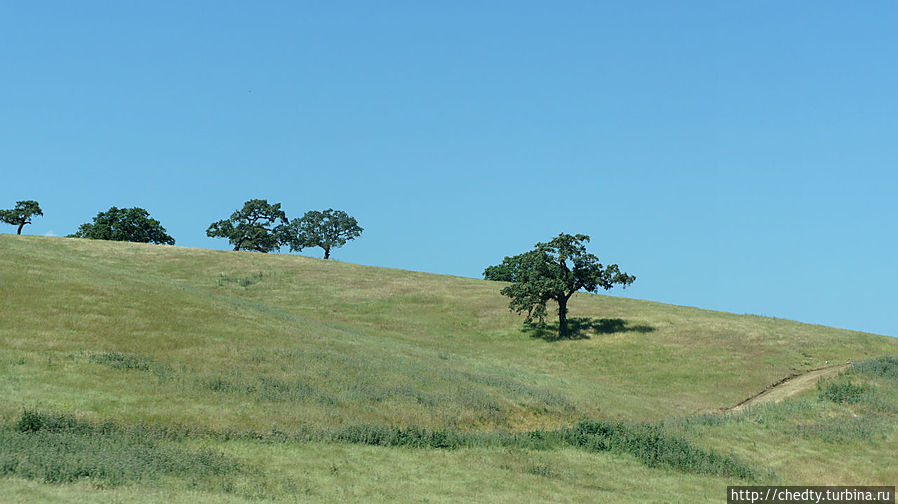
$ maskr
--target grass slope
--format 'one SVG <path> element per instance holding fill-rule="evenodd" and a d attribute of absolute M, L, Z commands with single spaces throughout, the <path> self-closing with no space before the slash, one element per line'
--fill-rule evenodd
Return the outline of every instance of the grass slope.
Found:
<path fill-rule="evenodd" d="M 362 266 L 287 255 L 265 255 L 83 240 L 0 235 L 0 417 L 11 427 L 26 409 L 72 414 L 86 422 L 112 422 L 119 426 L 154 425 L 218 434 L 146 441 L 166 453 L 185 453 L 188 459 L 205 447 L 247 469 L 201 481 L 185 481 L 160 470 L 160 484 L 45 486 L 12 471 L 0 484 L 25 501 L 159 500 L 248 499 L 304 496 L 312 499 L 411 500 L 416 496 L 441 496 L 440 500 L 543 500 L 559 502 L 593 500 L 610 491 L 614 501 L 669 501 L 682 494 L 684 502 L 719 499 L 729 478 L 645 466 L 623 451 L 596 452 L 561 446 L 546 450 L 509 445 L 473 446 L 447 452 L 348 444 L 322 436 L 298 444 L 226 438 L 222 432 L 331 432 L 364 424 L 473 433 L 522 432 L 567 428 L 583 418 L 654 422 L 703 449 L 735 454 L 786 482 L 812 476 L 834 481 L 854 474 L 869 484 L 897 476 L 875 463 L 881 450 L 896 449 L 891 414 L 876 414 L 876 439 L 857 437 L 872 462 L 852 471 L 847 465 L 817 463 L 841 446 L 819 437 L 788 437 L 790 412 L 771 433 L 768 422 L 671 420 L 732 405 L 790 374 L 829 363 L 898 354 L 898 341 L 892 338 L 756 316 L 728 314 L 614 297 L 577 294 L 570 304 L 572 316 L 581 317 L 582 339 L 553 341 L 523 330 L 520 318 L 510 314 L 496 282 Z M 822 433 L 849 407 L 805 397 Z M 752 455 L 759 442 L 778 455 L 775 462 Z"/>

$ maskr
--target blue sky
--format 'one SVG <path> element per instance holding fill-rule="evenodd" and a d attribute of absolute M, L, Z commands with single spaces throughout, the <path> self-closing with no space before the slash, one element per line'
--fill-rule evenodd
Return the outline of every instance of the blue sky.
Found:
<path fill-rule="evenodd" d="M 895 302 L 898 279 L 898 92 L 898 2 L 881 0 L 854 4 L 821 1 L 687 2 L 225 2 L 0 2 L 0 209 L 23 199 L 37 199 L 46 213 L 24 233 L 65 235 L 110 206 L 147 208 L 183 246 L 227 249 L 227 242 L 205 237 L 205 228 L 254 197 L 282 203 L 289 217 L 328 207 L 346 210 L 366 229 L 362 237 L 332 254 L 343 261 L 473 277 L 492 264 L 563 232 L 592 235 L 591 251 L 639 278 L 632 287 L 612 294 L 739 313 L 753 313 L 898 336 Z"/>

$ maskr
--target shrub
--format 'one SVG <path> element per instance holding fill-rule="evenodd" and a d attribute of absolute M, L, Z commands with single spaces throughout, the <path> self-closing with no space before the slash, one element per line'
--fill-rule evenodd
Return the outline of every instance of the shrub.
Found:
<path fill-rule="evenodd" d="M 132 481 L 155 479 L 167 475 L 196 478 L 220 476 L 240 469 L 236 462 L 218 453 L 207 450 L 193 451 L 167 447 L 145 432 L 124 432 L 111 424 L 94 424 L 76 419 L 72 416 L 26 410 L 13 425 L 0 427 L 0 475 L 10 475 L 52 483 L 68 483 L 84 479 L 113 486 Z"/>
<path fill-rule="evenodd" d="M 477 435 L 461 433 L 453 430 L 430 430 L 413 427 L 404 428 L 395 426 L 387 426 L 375 424 L 350 425 L 332 433 L 332 439 L 336 441 L 390 447 L 404 446 L 418 448 L 454 449 L 465 446 L 470 446 L 472 439 Z"/>
<path fill-rule="evenodd" d="M 161 377 L 165 375 L 171 371 L 171 366 L 166 363 L 157 361 L 150 357 L 134 354 L 115 352 L 92 353 L 88 359 L 92 362 L 108 366 L 114 369 L 130 371 L 151 371 Z"/>
<path fill-rule="evenodd" d="M 567 440 L 571 445 L 584 448 L 591 451 L 609 451 L 631 454 L 649 467 L 666 467 L 692 473 L 731 476 L 747 479 L 753 479 L 757 476 L 752 468 L 734 457 L 700 449 L 683 439 L 671 436 L 659 424 L 634 424 L 619 422 L 587 421 L 583 420 L 567 432 Z"/>
<path fill-rule="evenodd" d="M 818 382 L 818 388 L 821 398 L 835 402 L 844 404 L 856 403 L 860 401 L 867 388 L 864 384 L 855 384 L 850 379 L 844 381 L 840 380 L 838 381 Z"/>
<path fill-rule="evenodd" d="M 850 374 L 857 374 L 866 375 L 872 377 L 881 377 L 893 380 L 898 380 L 898 356 L 882 356 L 884 357 L 872 358 L 851 365 Z"/>

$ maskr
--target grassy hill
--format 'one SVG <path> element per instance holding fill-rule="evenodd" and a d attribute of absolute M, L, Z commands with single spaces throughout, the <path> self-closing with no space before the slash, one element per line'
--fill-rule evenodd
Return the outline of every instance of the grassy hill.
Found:
<path fill-rule="evenodd" d="M 893 484 L 898 475 L 886 462 L 896 448 L 897 385 L 887 372 L 855 376 L 857 402 L 833 402 L 813 390 L 798 399 L 733 415 L 705 415 L 737 403 L 789 375 L 828 364 L 898 355 L 898 339 L 750 315 L 737 315 L 613 297 L 577 294 L 569 306 L 581 329 L 579 339 L 556 341 L 523 327 L 494 282 L 357 265 L 300 257 L 69 239 L 0 235 L 0 410 L 8 453 L 21 453 L 10 447 L 59 446 L 58 435 L 81 462 L 114 452 L 112 467 L 87 470 L 85 477 L 47 477 L 47 461 L 0 454 L 0 486 L 22 501 L 251 501 L 255 500 L 516 501 L 719 501 L 727 483 L 750 478 L 800 483 Z M 645 454 L 643 439 L 651 436 L 712 465 L 699 471 Z M 584 418 L 613 427 L 615 435 L 602 442 Z M 137 454 L 158 453 L 151 468 Z M 847 418 L 863 418 L 839 432 Z M 91 453 L 88 446 L 108 447 Z"/>

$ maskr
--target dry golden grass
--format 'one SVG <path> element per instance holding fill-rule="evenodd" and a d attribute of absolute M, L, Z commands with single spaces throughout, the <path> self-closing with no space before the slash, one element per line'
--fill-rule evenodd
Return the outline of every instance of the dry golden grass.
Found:
<path fill-rule="evenodd" d="M 366 422 L 470 430 L 528 430 L 569 425 L 582 417 L 653 421 L 731 406 L 787 375 L 830 363 L 898 353 L 898 339 L 763 317 L 715 312 L 616 297 L 577 294 L 570 303 L 571 316 L 591 319 L 599 329 L 584 331 L 582 339 L 549 341 L 523 329 L 521 318 L 509 312 L 499 284 L 480 280 L 364 266 L 301 257 L 70 239 L 0 235 L 0 408 L 0 416 L 11 422 L 25 407 L 72 413 L 86 419 L 185 425 L 219 430 L 329 428 Z M 350 446 L 336 450 L 350 477 L 328 476 L 328 467 L 309 468 L 318 499 L 405 500 L 410 495 L 440 495 L 439 502 L 477 498 L 492 487 L 491 502 L 528 498 L 561 502 L 589 500 L 610 491 L 614 501 L 653 501 L 652 492 L 675 488 L 685 503 L 720 499 L 719 480 L 630 466 L 618 456 L 563 451 L 539 455 L 528 473 L 529 455 L 465 450 L 449 454 Z M 886 459 L 875 449 L 853 474 L 846 464 L 825 464 L 834 446 L 821 441 L 796 440 L 751 424 L 727 424 L 684 434 L 701 439 L 707 432 L 709 445 L 773 468 L 790 480 L 822 482 L 875 476 Z M 218 449 L 239 452 L 254 463 L 298 477 L 288 461 L 299 458 L 321 465 L 330 445 L 282 446 L 219 443 Z M 158 490 L 128 490 L 116 497 L 76 485 L 66 496 L 73 503 L 99 498 L 152 501 Z M 4 485 L 34 501 L 60 492 L 28 482 L 8 479 Z M 379 458 L 403 468 L 397 475 L 366 479 Z M 777 455 L 769 463 L 751 454 L 759 444 Z M 445 457 L 447 475 L 439 472 L 427 457 Z M 612 482 L 592 466 L 621 471 Z M 476 466 L 478 484 L 463 479 Z M 341 480 L 348 488 L 333 490 Z"/>

